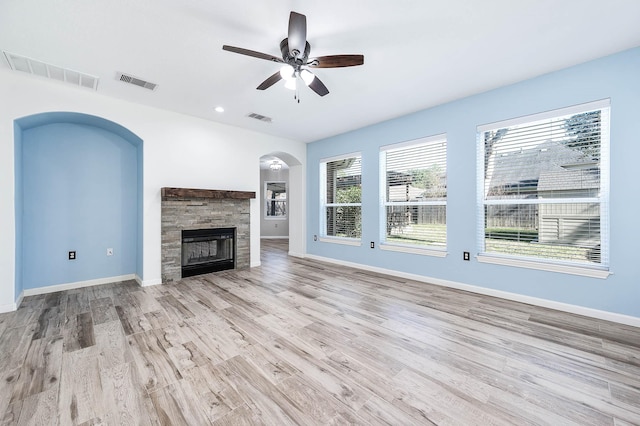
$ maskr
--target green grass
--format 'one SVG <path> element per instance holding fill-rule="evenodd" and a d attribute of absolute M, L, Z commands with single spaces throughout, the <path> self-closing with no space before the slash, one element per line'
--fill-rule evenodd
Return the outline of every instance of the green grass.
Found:
<path fill-rule="evenodd" d="M 391 235 L 386 235 L 386 241 L 392 243 L 431 246 L 435 245 L 442 246 L 446 246 L 446 225 L 442 224 L 411 224 L 398 228 L 394 228 Z"/>
<path fill-rule="evenodd" d="M 592 257 L 592 249 L 556 244 L 542 244 L 534 242 L 516 241 L 509 241 L 501 239 L 497 239 L 485 238 L 485 252 L 498 253 L 548 259 L 564 260 L 581 261 L 595 263 Z"/>
<path fill-rule="evenodd" d="M 510 228 L 486 228 L 485 231 L 486 238 L 492 238 L 504 240 L 519 241 L 523 241 L 530 242 L 538 238 L 538 231 L 534 229 Z"/>

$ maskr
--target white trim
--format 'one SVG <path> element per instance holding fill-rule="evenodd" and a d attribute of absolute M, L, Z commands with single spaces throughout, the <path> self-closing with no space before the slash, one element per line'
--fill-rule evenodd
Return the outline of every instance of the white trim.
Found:
<path fill-rule="evenodd" d="M 303 253 L 299 253 L 291 251 L 289 251 L 288 254 L 290 256 L 303 259 L 305 258 L 305 254 Z"/>
<path fill-rule="evenodd" d="M 141 287 L 146 287 L 163 284 L 161 279 L 143 280 L 139 279 L 139 277 L 137 277 L 136 280 Z"/>
<path fill-rule="evenodd" d="M 384 274 L 435 285 L 467 291 L 475 293 L 542 307 L 603 320 L 609 321 L 636 327 L 640 327 L 640 317 L 633 316 L 584 307 L 560 302 L 493 289 L 446 280 L 381 268 L 314 255 L 307 254 L 305 258 Z"/>
<path fill-rule="evenodd" d="M 476 257 L 478 262 L 492 264 L 525 268 L 552 272 L 556 272 L 595 278 L 605 279 L 613 273 L 605 269 L 600 269 L 570 265 L 534 261 L 489 255 L 487 254 L 478 254 Z"/>
<path fill-rule="evenodd" d="M 446 132 L 440 134 L 434 135 L 396 143 L 380 146 L 380 151 L 384 151 L 391 152 L 411 146 L 412 147 L 417 147 L 442 142 L 446 142 L 447 136 Z"/>
<path fill-rule="evenodd" d="M 262 236 L 259 238 L 264 239 L 289 239 L 289 236 Z"/>
<path fill-rule="evenodd" d="M 6 313 L 15 311 L 17 310 L 17 306 L 20 306 L 16 303 L 9 303 L 11 304 L 0 305 L 0 314 L 2 313 Z"/>
<path fill-rule="evenodd" d="M 23 290 L 21 292 L 17 299 L 15 303 L 15 310 L 17 310 L 20 306 L 25 295 Z"/>
<path fill-rule="evenodd" d="M 441 250 L 426 248 L 413 247 L 402 245 L 395 245 L 386 243 L 382 243 L 378 246 L 381 250 L 398 252 L 414 254 L 444 258 L 449 254 L 446 250 Z"/>
<path fill-rule="evenodd" d="M 25 289 L 23 292 L 24 296 L 28 296 L 51 293 L 55 292 L 80 288 L 117 282 L 131 280 L 136 280 L 136 274 L 129 274 L 125 275 L 111 277 L 107 277 L 98 279 L 61 284 L 44 287 Z"/>
<path fill-rule="evenodd" d="M 325 163 L 341 160 L 342 160 L 353 157 L 360 157 L 361 159 L 361 152 L 359 151 L 354 151 L 356 152 L 352 152 L 335 156 L 320 159 L 319 162 L 320 164 Z"/>
<path fill-rule="evenodd" d="M 261 261 L 256 261 L 258 262 L 251 262 L 249 266 L 251 268 L 257 267 L 261 266 Z"/>
<path fill-rule="evenodd" d="M 571 115 L 605 108 L 609 108 L 611 103 L 609 98 L 600 100 L 552 110 L 534 114 L 526 115 L 500 121 L 477 126 L 477 132 L 482 133 L 487 131 L 494 130 L 517 125 L 527 122 L 534 122 L 554 118 L 560 116 Z"/>
<path fill-rule="evenodd" d="M 351 246 L 360 246 L 362 245 L 362 241 L 358 239 L 351 239 L 336 237 L 320 237 L 317 239 L 321 242 L 339 244 Z"/>

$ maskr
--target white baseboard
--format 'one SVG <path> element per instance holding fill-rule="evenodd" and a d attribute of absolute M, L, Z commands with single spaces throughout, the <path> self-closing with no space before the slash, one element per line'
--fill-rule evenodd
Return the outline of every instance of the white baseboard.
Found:
<path fill-rule="evenodd" d="M 290 256 L 298 258 L 305 258 L 305 254 L 303 253 L 299 253 L 291 251 L 289 251 L 288 254 Z"/>
<path fill-rule="evenodd" d="M 80 288 L 117 282 L 136 279 L 136 274 L 129 274 L 118 276 L 108 277 L 91 280 L 74 282 L 30 289 L 25 289 L 23 292 L 24 296 L 28 296 L 51 293 L 55 292 Z"/>
<path fill-rule="evenodd" d="M 143 280 L 139 277 L 136 274 L 136 280 L 141 287 L 147 287 L 152 286 L 159 285 L 163 284 L 161 279 L 157 279 Z"/>
<path fill-rule="evenodd" d="M 20 306 L 25 295 L 24 291 L 22 291 L 18 297 L 15 303 L 15 309 L 17 310 Z"/>
<path fill-rule="evenodd" d="M 640 318 L 632 316 L 605 311 L 544 299 L 467 284 L 393 270 L 334 259 L 310 254 L 305 254 L 306 258 L 379 273 L 445 287 L 452 288 L 523 303 L 557 310 L 632 326 L 640 327 Z"/>
<path fill-rule="evenodd" d="M 12 312 L 16 310 L 17 310 L 18 303 L 12 303 L 8 304 L 0 305 L 0 313 L 5 313 Z"/>
<path fill-rule="evenodd" d="M 289 239 L 289 236 L 262 236 L 259 238 L 264 239 Z"/>

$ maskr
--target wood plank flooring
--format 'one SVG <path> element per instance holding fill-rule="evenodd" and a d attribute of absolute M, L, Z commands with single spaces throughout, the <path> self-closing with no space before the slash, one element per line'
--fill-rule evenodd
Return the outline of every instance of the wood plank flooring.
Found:
<path fill-rule="evenodd" d="M 174 284 L 142 288 L 130 281 L 25 298 L 18 311 L 0 315 L 0 424 L 87 425 L 349 425 L 640 425 L 640 329 L 369 272 L 287 257 L 285 241 L 263 241 L 262 266 L 242 271 L 229 271 L 189 278 Z"/>

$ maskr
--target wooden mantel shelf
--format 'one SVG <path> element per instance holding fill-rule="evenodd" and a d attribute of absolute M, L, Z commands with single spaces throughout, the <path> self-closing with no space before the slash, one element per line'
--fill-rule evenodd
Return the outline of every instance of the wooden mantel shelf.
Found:
<path fill-rule="evenodd" d="M 240 191 L 218 190 L 203 189 L 175 188 L 163 187 L 161 190 L 161 195 L 163 199 L 181 199 L 198 198 L 221 199 L 249 199 L 256 198 L 256 193 L 248 191 Z"/>

